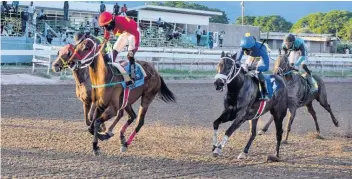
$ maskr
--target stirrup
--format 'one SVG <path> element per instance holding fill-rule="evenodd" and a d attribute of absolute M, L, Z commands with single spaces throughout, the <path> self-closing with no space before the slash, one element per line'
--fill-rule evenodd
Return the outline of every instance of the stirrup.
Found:
<path fill-rule="evenodd" d="M 126 83 L 126 87 L 129 87 L 134 85 L 134 81 L 132 79 L 129 81 L 124 82 Z"/>

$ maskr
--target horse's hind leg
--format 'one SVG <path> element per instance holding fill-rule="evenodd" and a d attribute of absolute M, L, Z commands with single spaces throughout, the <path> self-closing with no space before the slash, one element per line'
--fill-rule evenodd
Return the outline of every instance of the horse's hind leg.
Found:
<path fill-rule="evenodd" d="M 125 136 L 124 134 L 128 127 L 129 126 L 131 125 L 137 116 L 133 109 L 131 105 L 127 105 L 129 106 L 126 106 L 125 110 L 129 116 L 129 118 L 126 122 L 121 128 L 120 131 L 120 140 L 122 145 L 125 144 L 126 140 L 125 141 Z"/>
<path fill-rule="evenodd" d="M 327 99 L 326 90 L 321 89 L 319 92 L 319 94 L 317 98 L 316 98 L 319 102 L 322 107 L 323 107 L 329 112 L 333 122 L 336 127 L 339 127 L 339 124 L 337 120 L 332 112 L 331 108 L 327 101 Z"/>
<path fill-rule="evenodd" d="M 137 125 L 135 129 L 129 137 L 127 141 L 125 142 L 121 148 L 120 152 L 124 152 L 128 149 L 127 148 L 132 142 L 137 133 L 138 133 L 144 124 L 144 121 L 145 115 L 151 102 L 152 102 L 157 93 L 156 91 L 155 93 L 151 93 L 145 94 L 143 95 L 141 101 L 141 105 L 139 109 L 138 117 L 138 121 Z"/>
<path fill-rule="evenodd" d="M 319 125 L 317 121 L 316 113 L 313 107 L 312 102 L 311 102 L 306 105 L 306 106 L 309 113 L 310 113 L 314 120 L 316 128 L 317 136 L 317 138 L 319 138 L 320 130 Z"/>
<path fill-rule="evenodd" d="M 267 131 L 274 119 L 274 118 L 272 115 L 269 120 L 266 124 L 258 133 L 258 135 L 262 135 Z"/>
<path fill-rule="evenodd" d="M 248 152 L 251 145 L 256 136 L 256 131 L 258 119 L 254 119 L 249 121 L 250 125 L 250 137 L 243 151 L 237 158 L 238 159 L 242 159 L 247 158 Z"/>

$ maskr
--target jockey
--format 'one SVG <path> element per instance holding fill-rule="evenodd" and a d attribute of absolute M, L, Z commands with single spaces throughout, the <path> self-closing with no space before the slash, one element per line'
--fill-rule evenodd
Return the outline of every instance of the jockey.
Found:
<path fill-rule="evenodd" d="M 260 83 L 261 89 L 261 91 L 263 95 L 260 100 L 267 100 L 269 99 L 265 79 L 263 73 L 264 72 L 269 70 L 269 59 L 268 52 L 266 46 L 262 43 L 256 42 L 256 38 L 249 33 L 245 33 L 245 37 L 242 38 L 240 46 L 241 46 L 240 52 L 239 52 L 237 56 L 236 61 L 241 61 L 243 54 L 245 54 L 249 56 L 246 60 L 245 64 L 241 65 L 244 70 L 244 71 L 248 72 L 248 66 L 252 66 L 258 58 L 256 57 L 261 57 L 256 67 L 256 71 L 258 74 L 258 78 Z"/>
<path fill-rule="evenodd" d="M 119 52 L 120 52 L 124 49 L 127 44 L 128 46 L 128 53 L 127 57 L 130 62 L 130 69 L 131 79 L 128 75 L 124 75 L 127 87 L 128 86 L 134 83 L 135 77 L 135 62 L 134 55 L 138 49 L 139 44 L 140 40 L 140 36 L 137 23 L 134 20 L 124 16 L 120 16 L 116 15 L 114 16 L 108 12 L 103 12 L 99 18 L 99 26 L 104 27 L 104 38 L 109 41 L 110 35 L 110 31 L 112 31 L 114 35 L 119 36 L 113 47 L 113 57 L 112 61 L 115 62 L 117 56 Z"/>
<path fill-rule="evenodd" d="M 303 39 L 299 38 L 295 38 L 295 36 L 291 34 L 289 34 L 285 36 L 284 41 L 282 45 L 282 48 L 287 55 L 289 50 L 289 60 L 290 64 L 293 68 L 296 67 L 298 68 L 301 67 L 306 71 L 308 75 L 307 77 L 309 84 L 310 82 L 311 89 L 311 93 L 315 92 L 317 89 L 317 84 L 316 82 L 311 75 L 310 71 L 305 63 L 307 60 L 307 54 L 308 56 L 307 48 Z"/>

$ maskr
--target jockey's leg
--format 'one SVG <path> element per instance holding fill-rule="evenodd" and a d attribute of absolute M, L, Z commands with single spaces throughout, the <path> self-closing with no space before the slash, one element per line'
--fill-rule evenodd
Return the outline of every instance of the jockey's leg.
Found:
<path fill-rule="evenodd" d="M 130 74 L 133 81 L 137 78 L 136 77 L 135 70 L 136 72 L 135 66 L 136 68 L 135 64 L 135 60 L 134 55 L 136 47 L 135 46 L 136 43 L 134 35 L 130 34 L 128 34 L 128 38 L 127 36 L 129 46 L 128 47 L 128 54 L 127 56 L 130 62 Z"/>
<path fill-rule="evenodd" d="M 261 96 L 260 100 L 268 100 L 269 98 L 268 92 L 267 89 L 266 83 L 263 72 L 267 71 L 268 69 L 263 62 L 263 60 L 260 60 L 258 63 L 257 67 L 258 77 L 260 85 L 260 88 L 262 96 Z"/>
<path fill-rule="evenodd" d="M 311 74 L 311 71 L 310 71 L 305 63 L 302 63 L 301 65 L 302 67 L 306 73 L 306 77 L 310 86 L 311 86 L 310 91 L 312 93 L 316 92 L 318 90 L 318 86 L 317 82 L 313 77 Z"/>
<path fill-rule="evenodd" d="M 115 43 L 113 49 L 113 60 L 115 63 L 117 55 L 117 54 L 123 50 L 128 43 L 128 32 L 127 34 L 126 32 L 121 34 Z M 119 65 L 116 65 L 121 67 L 119 68 L 118 68 L 121 73 L 122 74 L 127 86 L 129 86 L 133 83 L 129 75 L 125 70 L 124 68 L 123 68 Z M 115 51 L 115 55 L 114 53 Z"/>

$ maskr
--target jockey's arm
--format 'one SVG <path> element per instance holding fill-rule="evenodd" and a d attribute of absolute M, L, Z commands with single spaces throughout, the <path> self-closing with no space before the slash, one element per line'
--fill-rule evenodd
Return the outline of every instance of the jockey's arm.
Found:
<path fill-rule="evenodd" d="M 299 67 L 303 61 L 305 61 L 307 58 L 307 51 L 305 45 L 303 43 L 299 46 L 299 50 L 301 53 L 301 55 L 297 61 L 295 65 L 297 67 Z"/>
<path fill-rule="evenodd" d="M 110 32 L 108 30 L 104 29 L 104 38 L 107 42 L 110 38 Z"/>
<path fill-rule="evenodd" d="M 236 58 L 236 62 L 241 62 L 242 57 L 244 53 L 244 50 L 241 48 L 239 52 L 237 53 Z"/>
<path fill-rule="evenodd" d="M 267 49 L 266 48 L 262 48 L 261 50 L 260 48 L 260 56 L 261 56 L 263 61 L 263 65 L 259 66 L 258 66 L 257 70 L 261 72 L 264 72 L 269 70 L 269 57 L 267 51 Z"/>

